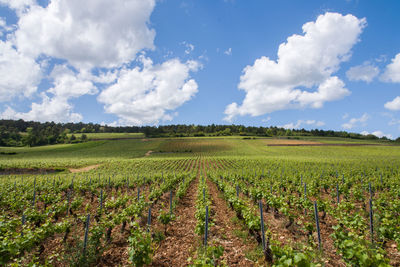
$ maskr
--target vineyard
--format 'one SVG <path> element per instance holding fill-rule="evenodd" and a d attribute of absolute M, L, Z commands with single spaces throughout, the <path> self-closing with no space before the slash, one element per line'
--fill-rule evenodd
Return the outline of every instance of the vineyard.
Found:
<path fill-rule="evenodd" d="M 398 147 L 375 144 L 362 146 L 309 146 L 303 142 L 298 146 L 285 146 L 286 142 L 261 139 L 250 140 L 239 138 L 190 138 L 186 139 L 150 139 L 104 140 L 72 145 L 58 145 L 41 148 L 0 148 L 0 225 L 0 266 L 400 266 L 400 151 Z M 325 143 L 319 140 L 310 144 Z"/>

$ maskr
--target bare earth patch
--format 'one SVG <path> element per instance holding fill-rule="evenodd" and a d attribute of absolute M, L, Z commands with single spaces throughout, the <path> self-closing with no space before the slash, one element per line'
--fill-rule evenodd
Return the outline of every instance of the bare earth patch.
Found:
<path fill-rule="evenodd" d="M 92 165 L 80 168 L 74 169 L 76 168 L 69 168 L 68 170 L 72 173 L 77 173 L 91 171 L 89 170 L 95 169 L 101 166 L 101 164 L 95 164 L 97 165 Z"/>
<path fill-rule="evenodd" d="M 146 155 L 146 157 L 151 155 L 154 151 L 148 150 L 150 151 L 146 152 L 145 157 Z"/>
<path fill-rule="evenodd" d="M 25 174 L 40 175 L 51 174 L 63 171 L 62 169 L 44 169 L 26 168 L 9 168 L 5 169 L 1 169 L 0 171 L 0 175 L 21 175 Z"/>

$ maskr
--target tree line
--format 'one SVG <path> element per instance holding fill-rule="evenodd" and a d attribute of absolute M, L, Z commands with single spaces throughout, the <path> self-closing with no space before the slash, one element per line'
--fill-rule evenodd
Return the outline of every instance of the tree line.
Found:
<path fill-rule="evenodd" d="M 364 135 L 342 131 L 323 130 L 315 129 L 311 130 L 301 129 L 288 129 L 277 127 L 259 127 L 239 125 L 217 125 L 213 124 L 205 126 L 201 125 L 172 125 L 150 126 L 119 126 L 115 127 L 111 126 L 89 123 L 61 123 L 47 122 L 43 123 L 39 122 L 19 120 L 0 120 L 0 146 L 36 146 L 53 144 L 82 142 L 87 141 L 86 133 L 143 133 L 147 138 L 158 137 L 221 136 L 232 136 L 232 135 L 248 137 L 254 136 L 265 137 L 281 137 L 294 138 L 302 136 L 336 137 L 356 139 L 373 140 L 387 140 L 386 136 L 379 138 L 373 135 Z M 400 142 L 400 137 L 394 141 Z M 74 135 L 81 134 L 79 138 Z"/>

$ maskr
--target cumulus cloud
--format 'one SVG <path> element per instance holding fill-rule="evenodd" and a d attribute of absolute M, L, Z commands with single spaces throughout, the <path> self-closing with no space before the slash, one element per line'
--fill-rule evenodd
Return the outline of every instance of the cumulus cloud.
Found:
<path fill-rule="evenodd" d="M 45 94 L 42 94 L 42 103 L 32 103 L 30 111 L 26 113 L 18 112 L 9 107 L 0 115 L 4 119 L 22 119 L 28 121 L 37 121 L 44 122 L 48 121 L 65 122 L 78 122 L 82 120 L 82 115 L 78 113 L 73 113 L 73 106 L 68 103 L 67 99 L 60 97 L 55 97 L 51 98 Z"/>
<path fill-rule="evenodd" d="M 65 65 L 61 65 L 54 68 L 50 76 L 53 80 L 53 87 L 46 91 L 48 93 L 41 93 L 42 103 L 32 103 L 30 111 L 25 113 L 23 112 L 17 112 L 9 107 L 0 116 L 5 119 L 20 119 L 38 121 L 75 122 L 82 121 L 82 115 L 78 113 L 73 112 L 73 105 L 69 103 L 70 99 L 79 97 L 88 94 L 92 95 L 97 93 L 98 91 L 91 81 L 83 79 L 79 73 L 75 73 Z"/>
<path fill-rule="evenodd" d="M 393 111 L 397 111 L 400 110 L 400 96 L 397 96 L 397 97 L 393 99 L 393 100 L 386 103 L 384 105 L 385 108 Z"/>
<path fill-rule="evenodd" d="M 277 127 L 288 129 L 299 129 L 301 125 L 314 126 L 320 127 L 325 125 L 325 123 L 321 121 L 311 120 L 299 120 L 295 123 L 292 122 L 284 125 L 279 126 Z"/>
<path fill-rule="evenodd" d="M 197 92 L 198 86 L 194 79 L 190 79 L 190 72 L 195 72 L 201 67 L 199 63 L 195 61 L 188 61 L 183 63 L 176 59 L 172 59 L 156 66 L 149 58 L 142 56 L 139 59 L 143 66 L 130 69 L 126 68 L 121 70 L 117 82 L 100 93 L 98 101 L 105 104 L 105 112 L 117 115 L 119 119 L 119 124 L 132 124 L 136 125 L 147 124 L 156 124 L 161 120 L 167 121 L 172 119 L 174 114 L 170 112 L 191 99 Z"/>
<path fill-rule="evenodd" d="M 1 114 L 1 118 L 8 118 L 44 121 L 80 121 L 83 115 L 75 112 L 70 100 L 85 95 L 93 95 L 98 93 L 97 86 L 107 87 L 97 99 L 104 104 L 106 112 L 116 114 L 120 119 L 118 123 L 140 124 L 145 123 L 155 123 L 159 120 L 170 120 L 175 114 L 174 109 L 193 97 L 197 91 L 197 83 L 190 77 L 189 73 L 198 69 L 201 65 L 194 60 L 183 63 L 175 59 L 154 66 L 150 59 L 140 56 L 139 62 L 143 65 L 143 69 L 127 67 L 137 59 L 137 55 L 147 49 L 154 49 L 155 32 L 149 25 L 150 16 L 155 6 L 155 0 L 118 0 L 114 1 L 100 0 L 50 0 L 47 6 L 39 6 L 35 0 L 0 0 L 0 4 L 6 5 L 17 12 L 18 21 L 6 42 L 0 42 L 0 101 L 7 101 L 18 94 L 28 96 L 33 94 L 42 77 L 40 67 L 37 61 L 42 58 L 63 60 L 67 64 L 54 67 L 49 77 L 51 88 L 40 94 L 41 101 L 33 103 L 29 112 L 17 112 L 10 106 Z M 194 50 L 194 45 L 185 42 L 187 55 Z M 0 20 L 0 29 L 7 26 L 5 20 Z M 42 64 L 43 69 L 50 65 Z"/>
<path fill-rule="evenodd" d="M 11 43 L 0 41 L 0 102 L 8 101 L 17 96 L 22 95 L 29 98 L 36 90 L 42 76 L 40 65 L 36 63 L 34 59 L 27 57 L 12 47 Z"/>
<path fill-rule="evenodd" d="M 264 56 L 256 60 L 253 65 L 244 68 L 238 88 L 246 92 L 246 96 L 241 105 L 234 103 L 227 106 L 225 112 L 225 120 L 230 121 L 237 115 L 246 115 L 257 116 L 279 110 L 294 108 L 304 108 L 308 107 L 319 108 L 326 102 L 340 99 L 350 94 L 349 90 L 345 88 L 344 83 L 336 76 L 332 76 L 339 68 L 340 63 L 349 59 L 351 55 L 351 48 L 359 41 L 359 36 L 366 25 L 366 19 L 359 19 L 352 15 L 344 15 L 329 12 L 319 16 L 315 22 L 307 22 L 302 28 L 305 35 L 291 35 L 286 42 L 279 45 L 278 56 L 276 61 Z"/>
<path fill-rule="evenodd" d="M 355 66 L 350 68 L 346 73 L 347 78 L 351 81 L 364 81 L 368 83 L 372 82 L 372 80 L 380 73 L 379 68 L 373 65 L 368 62 L 365 62 L 361 65 Z"/>
<path fill-rule="evenodd" d="M 4 35 L 6 33 L 13 30 L 14 28 L 11 26 L 7 25 L 6 19 L 2 17 L 0 17 L 0 37 Z"/>
<path fill-rule="evenodd" d="M 370 133 L 366 131 L 362 131 L 361 134 L 364 135 L 369 135 L 371 134 L 379 138 L 385 137 L 389 139 L 392 139 L 393 141 L 394 137 L 390 134 L 385 134 L 381 131 L 377 130 L 379 131 L 375 131 L 371 133 Z"/>
<path fill-rule="evenodd" d="M 351 129 L 355 127 L 360 125 L 364 126 L 366 125 L 366 121 L 369 119 L 369 115 L 366 113 L 365 113 L 359 118 L 352 118 L 346 123 L 342 124 L 342 128 L 347 129 Z"/>
<path fill-rule="evenodd" d="M 393 58 L 391 63 L 387 65 L 385 70 L 383 74 L 381 75 L 381 79 L 386 82 L 400 83 L 400 53 Z"/>
<path fill-rule="evenodd" d="M 36 5 L 36 1 L 34 0 L 0 0 L 0 5 L 5 5 L 19 13 L 26 11 L 27 11 L 28 8 L 33 5 Z"/>
<path fill-rule="evenodd" d="M 18 29 L 15 33 L 15 44 L 21 52 L 35 58 L 42 54 L 53 57 L 64 59 L 77 68 L 104 67 L 108 68 L 115 67 L 132 60 L 140 50 L 154 48 L 153 42 L 156 32 L 147 25 L 155 4 L 155 0 L 118 0 L 114 1 L 102 0 L 53 0 L 45 7 L 34 5 L 25 13 L 21 15 L 18 24 Z"/>

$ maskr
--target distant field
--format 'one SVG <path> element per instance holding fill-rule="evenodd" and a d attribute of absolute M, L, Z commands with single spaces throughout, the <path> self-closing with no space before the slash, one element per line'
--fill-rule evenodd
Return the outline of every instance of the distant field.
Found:
<path fill-rule="evenodd" d="M 201 156 L 250 157 L 263 157 L 273 159 L 310 160 L 321 161 L 364 160 L 370 159 L 381 160 L 390 160 L 400 157 L 400 150 L 398 146 L 381 146 L 382 142 L 372 146 L 355 147 L 351 146 L 302 146 L 298 147 L 286 146 L 284 144 L 338 144 L 347 144 L 342 140 L 338 139 L 332 140 L 328 138 L 315 140 L 278 139 L 266 138 L 245 139 L 241 137 L 203 137 L 199 138 L 157 138 L 151 139 L 133 138 L 121 138 L 88 142 L 76 144 L 67 144 L 36 147 L 0 148 L 0 167 L 10 167 L 16 166 L 37 167 L 49 166 L 60 167 L 64 166 L 77 167 L 113 160 L 139 158 L 143 157 L 150 158 L 195 157 Z M 96 134 L 96 136 L 115 138 L 121 134 L 101 135 Z M 285 146 L 267 146 L 272 144 Z M 368 142 L 357 142 L 364 145 Z"/>
<path fill-rule="evenodd" d="M 88 139 L 95 140 L 115 139 L 125 139 L 140 138 L 144 138 L 144 134 L 142 133 L 85 133 Z M 77 137 L 81 137 L 82 134 L 81 134 L 77 133 L 79 134 L 74 134 Z M 72 134 L 68 134 L 68 136 L 69 138 Z"/>

